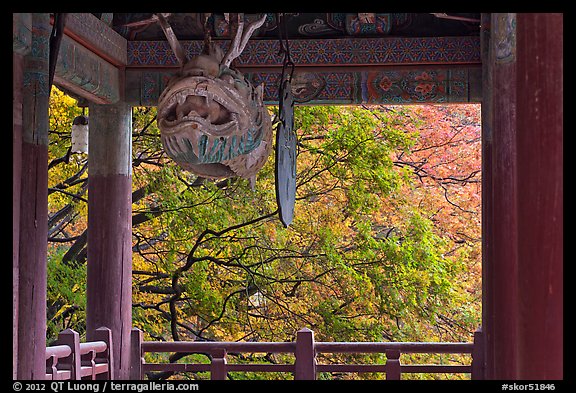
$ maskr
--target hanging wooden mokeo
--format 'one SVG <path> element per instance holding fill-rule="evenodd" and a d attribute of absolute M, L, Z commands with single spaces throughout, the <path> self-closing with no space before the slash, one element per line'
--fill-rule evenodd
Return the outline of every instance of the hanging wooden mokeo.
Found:
<path fill-rule="evenodd" d="M 202 53 L 189 59 L 166 19 L 169 14 L 155 14 L 180 65 L 180 69 L 170 80 L 159 98 L 157 122 L 161 132 L 161 139 L 166 153 L 183 168 L 204 178 L 219 179 L 237 176 L 248 179 L 254 184 L 255 176 L 267 160 L 272 148 L 272 126 L 270 116 L 263 102 L 263 84 L 256 87 L 238 71 L 231 67 L 232 61 L 240 55 L 254 31 L 264 24 L 266 15 L 244 28 L 243 14 L 235 14 L 237 19 L 237 29 L 227 52 L 212 42 L 207 34 Z"/>

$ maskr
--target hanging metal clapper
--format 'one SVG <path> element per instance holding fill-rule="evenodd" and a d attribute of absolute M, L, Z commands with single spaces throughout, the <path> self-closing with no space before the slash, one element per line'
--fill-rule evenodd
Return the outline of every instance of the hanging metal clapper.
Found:
<path fill-rule="evenodd" d="M 279 210 L 280 219 L 284 226 L 288 227 L 293 220 L 296 189 L 296 134 L 294 128 L 294 101 L 291 86 L 291 82 L 294 70 L 294 65 L 291 60 L 287 40 L 287 36 L 285 33 L 286 46 L 283 48 L 282 38 L 280 33 L 280 38 L 281 52 L 284 51 L 284 59 L 279 90 L 279 121 L 276 134 L 275 165 L 275 179 L 276 197 Z M 279 33 L 286 24 L 279 25 Z M 289 73 L 286 72 L 290 69 Z"/>

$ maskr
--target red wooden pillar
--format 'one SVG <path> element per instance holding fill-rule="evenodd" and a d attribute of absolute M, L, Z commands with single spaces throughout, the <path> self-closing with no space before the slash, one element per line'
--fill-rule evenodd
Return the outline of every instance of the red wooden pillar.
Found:
<path fill-rule="evenodd" d="M 518 292 L 519 296 L 518 345 L 518 378 L 523 379 L 563 379 L 563 15 L 547 13 L 523 13 L 517 15 L 517 64 L 518 87 L 517 134 L 518 234 Z"/>
<path fill-rule="evenodd" d="M 21 154 L 20 167 L 15 169 L 20 170 L 20 190 L 18 267 L 18 300 L 17 304 L 18 332 L 17 379 L 45 379 L 46 320 L 46 277 L 48 193 L 48 106 L 49 102 L 48 71 L 49 36 L 51 30 L 48 13 L 32 14 L 32 50 L 26 55 L 21 63 L 23 67 L 21 106 L 21 147 L 15 150 L 15 154 Z M 17 125 L 15 129 L 20 130 Z"/>
<path fill-rule="evenodd" d="M 516 99 L 517 79 L 515 47 L 515 14 L 498 14 L 492 14 L 491 23 L 491 35 L 490 64 L 492 68 L 492 150 L 491 155 L 492 183 L 487 193 L 487 197 L 492 199 L 492 237 L 491 270 L 492 298 L 491 311 L 494 315 L 492 340 L 493 348 L 493 378 L 498 379 L 516 379 L 517 345 L 517 307 L 518 299 L 517 286 L 518 260 L 516 244 L 517 240 L 517 219 L 516 202 L 517 198 L 516 179 L 517 164 L 516 159 L 516 138 L 517 126 Z"/>
<path fill-rule="evenodd" d="M 89 105 L 89 155 L 88 223 L 87 300 L 87 339 L 93 340 L 95 330 L 103 326 L 109 328 L 112 332 L 114 366 L 113 375 L 118 379 L 129 379 L 130 365 L 130 337 L 132 318 L 131 278 L 132 272 L 132 226 L 131 193 L 132 181 L 131 158 L 131 130 L 132 126 L 131 107 L 127 104 L 122 102 L 114 105 Z"/>
<path fill-rule="evenodd" d="M 491 13 L 482 13 L 481 18 L 481 30 L 482 76 L 482 108 L 481 112 L 482 118 L 482 326 L 485 336 L 483 348 L 485 352 L 485 379 L 492 379 L 494 351 L 493 342 L 493 322 L 494 318 L 493 307 L 494 298 L 493 294 L 492 269 L 492 260 L 493 216 L 492 211 L 493 203 L 491 195 L 492 183 L 492 95 L 492 68 L 490 61 Z"/>
<path fill-rule="evenodd" d="M 488 52 L 484 58 L 483 139 L 483 323 L 486 345 L 486 378 L 491 379 L 547 379 L 562 378 L 563 334 L 563 197 L 563 173 L 562 150 L 563 144 L 562 53 L 563 22 L 561 14 L 492 14 L 488 26 L 483 15 L 483 34 L 488 27 L 490 33 Z"/>
<path fill-rule="evenodd" d="M 13 253 L 12 276 L 13 290 L 12 294 L 13 306 L 13 339 L 12 343 L 13 355 L 13 371 L 12 375 L 13 379 L 17 379 L 18 349 L 18 323 L 19 277 L 19 251 L 20 217 L 21 184 L 22 146 L 22 78 L 23 56 L 17 54 L 13 54 L 13 154 L 13 200 Z"/>

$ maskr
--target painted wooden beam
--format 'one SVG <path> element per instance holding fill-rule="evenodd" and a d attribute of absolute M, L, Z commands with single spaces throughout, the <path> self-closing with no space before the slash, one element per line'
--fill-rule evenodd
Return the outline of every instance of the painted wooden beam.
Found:
<path fill-rule="evenodd" d="M 119 101 L 121 94 L 121 79 L 122 71 L 115 66 L 76 41 L 65 35 L 62 40 L 56 66 L 54 79 L 54 83 L 65 88 L 73 93 L 85 98 L 92 102 L 103 104 L 114 103 Z"/>
<path fill-rule="evenodd" d="M 89 13 L 68 13 L 57 63 L 54 83 L 71 93 L 95 103 L 108 104 L 117 102 L 123 94 L 123 73 L 127 60 L 127 41 L 107 24 Z M 18 20 L 25 18 L 20 16 Z M 53 24 L 53 17 L 50 22 Z"/>
<path fill-rule="evenodd" d="M 64 33 L 72 39 L 111 64 L 118 67 L 122 67 L 126 65 L 127 61 L 127 40 L 111 28 L 108 24 L 89 13 L 69 13 L 67 17 Z"/>
<path fill-rule="evenodd" d="M 480 102 L 482 95 L 481 66 L 430 66 L 396 67 L 383 66 L 349 67 L 340 67 L 302 67 L 296 68 L 292 85 L 294 98 L 297 104 L 315 105 L 329 104 L 336 105 L 359 104 L 406 104 L 429 103 L 457 103 Z M 129 69 L 126 73 L 126 101 L 135 106 L 156 106 L 159 96 L 166 86 L 174 71 L 164 70 L 143 70 Z M 238 68 L 255 85 L 264 84 L 264 102 L 268 105 L 278 105 L 278 91 L 281 69 L 270 68 L 266 69 L 244 68 Z"/>
<path fill-rule="evenodd" d="M 291 59 L 296 66 L 343 66 L 350 67 L 366 65 L 417 65 L 480 64 L 480 38 L 475 36 L 466 36 L 462 37 L 400 37 L 317 39 L 294 39 L 289 42 Z M 127 41 L 127 67 L 145 67 L 160 68 L 178 67 L 178 62 L 167 41 Z M 241 56 L 235 62 L 237 67 L 282 67 L 283 59 L 278 40 L 255 39 L 249 41 Z M 203 47 L 203 41 L 180 41 L 189 58 L 200 53 Z M 223 40 L 219 43 L 225 51 L 229 45 L 229 40 Z"/>
<path fill-rule="evenodd" d="M 119 379 L 128 379 L 130 366 L 130 334 L 132 322 L 132 197 L 131 141 L 132 119 L 131 107 L 123 102 L 112 105 L 90 104 L 89 109 L 90 117 L 89 150 L 88 154 L 90 178 L 88 193 L 88 234 L 87 287 L 87 307 L 86 312 L 87 340 L 95 340 L 95 330 L 103 326 L 111 329 L 113 339 L 114 375 Z"/>
<path fill-rule="evenodd" d="M 295 65 L 294 98 L 298 104 L 379 104 L 481 102 L 481 62 L 479 37 L 386 37 L 382 38 L 301 39 L 290 41 L 291 58 Z M 129 41 L 127 47 L 126 100 L 134 105 L 154 106 L 169 78 L 177 69 L 178 63 L 167 41 Z M 264 99 L 266 104 L 277 105 L 278 89 L 283 58 L 277 40 L 258 39 L 249 41 L 243 53 L 236 61 L 235 67 L 242 72 L 256 85 L 265 83 Z M 201 53 L 203 41 L 181 41 L 188 58 Z M 219 43 L 225 50 L 229 43 L 224 40 Z"/>

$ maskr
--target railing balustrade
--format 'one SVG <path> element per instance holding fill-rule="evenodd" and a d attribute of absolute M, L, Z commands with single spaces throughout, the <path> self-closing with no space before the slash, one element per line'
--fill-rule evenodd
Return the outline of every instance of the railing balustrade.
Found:
<path fill-rule="evenodd" d="M 148 373 L 157 371 L 177 373 L 186 372 L 209 372 L 212 380 L 226 380 L 229 372 L 291 372 L 296 380 L 313 380 L 317 378 L 318 373 L 385 373 L 386 379 L 399 380 L 403 374 L 414 373 L 469 373 L 472 379 L 484 379 L 483 335 L 480 330 L 475 333 L 473 342 L 315 342 L 313 330 L 305 328 L 297 332 L 295 341 L 291 342 L 172 342 L 144 341 L 142 330 L 133 329 L 131 338 L 132 358 L 130 378 L 140 380 Z M 110 329 L 103 327 L 95 331 L 95 341 L 81 343 L 78 332 L 68 329 L 60 333 L 54 345 L 46 348 L 46 379 L 54 380 L 85 379 L 113 379 L 112 337 Z M 472 358 L 471 364 L 403 364 L 400 359 L 401 354 L 469 354 Z M 293 354 L 295 358 L 294 363 L 278 364 L 266 364 L 256 363 L 246 364 L 228 363 L 227 355 L 244 353 Z M 337 363 L 323 364 L 318 361 L 318 354 L 345 354 L 384 354 L 386 359 L 385 364 L 341 364 Z M 145 361 L 145 353 L 165 353 L 206 354 L 210 359 L 210 363 L 150 363 Z"/>
<path fill-rule="evenodd" d="M 70 369 L 63 367 L 66 363 L 62 361 L 60 365 L 58 363 L 61 359 L 65 359 L 69 357 L 72 353 L 71 348 L 67 345 L 54 345 L 56 346 L 46 347 L 46 379 L 55 380 L 64 380 L 71 379 L 72 373 Z"/>
<path fill-rule="evenodd" d="M 46 348 L 46 379 L 50 380 L 113 379 L 113 357 L 110 349 L 112 345 L 112 337 L 110 329 L 102 327 L 95 331 L 95 341 L 81 343 L 79 334 L 75 331 L 71 329 L 66 329 L 60 333 L 54 345 Z"/>
<path fill-rule="evenodd" d="M 465 342 L 314 342 L 314 333 L 306 327 L 297 332 L 295 342 L 172 342 L 144 341 L 142 330 L 132 329 L 132 358 L 131 379 L 144 379 L 146 373 L 157 371 L 177 373 L 184 372 L 209 372 L 212 380 L 225 380 L 229 372 L 247 371 L 254 372 L 288 372 L 293 374 L 295 380 L 314 380 L 320 372 L 386 373 L 386 379 L 400 380 L 403 373 L 470 373 L 472 379 L 483 379 L 483 336 L 480 330 L 474 333 L 474 342 L 469 343 Z M 470 365 L 402 364 L 399 357 L 403 353 L 438 354 L 471 354 L 472 360 Z M 318 364 L 317 355 L 322 353 L 380 353 L 386 356 L 386 364 Z M 293 364 L 229 364 L 226 356 L 231 353 L 237 354 L 246 353 L 292 353 L 296 357 Z M 195 353 L 206 354 L 211 359 L 210 363 L 149 363 L 145 361 L 145 353 L 169 353 Z"/>

